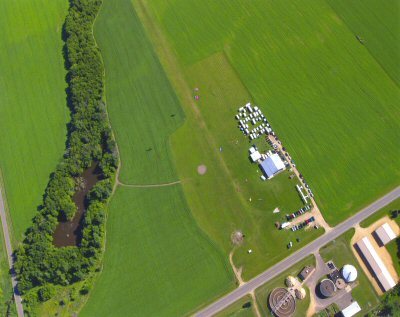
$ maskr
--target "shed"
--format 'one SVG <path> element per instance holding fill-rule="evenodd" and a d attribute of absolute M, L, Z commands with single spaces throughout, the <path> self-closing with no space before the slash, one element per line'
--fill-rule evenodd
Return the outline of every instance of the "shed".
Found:
<path fill-rule="evenodd" d="M 388 223 L 384 223 L 384 224 L 377 229 L 376 229 L 375 233 L 378 238 L 382 244 L 383 245 L 385 245 L 391 241 L 396 238 L 396 235 Z"/>

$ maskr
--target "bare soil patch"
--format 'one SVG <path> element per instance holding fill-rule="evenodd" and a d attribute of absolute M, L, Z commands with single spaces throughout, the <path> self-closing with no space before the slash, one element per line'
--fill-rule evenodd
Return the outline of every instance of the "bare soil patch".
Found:
<path fill-rule="evenodd" d="M 204 164 L 200 165 L 197 167 L 197 171 L 199 175 L 203 175 L 207 172 L 207 168 L 206 165 L 202 165 Z"/>

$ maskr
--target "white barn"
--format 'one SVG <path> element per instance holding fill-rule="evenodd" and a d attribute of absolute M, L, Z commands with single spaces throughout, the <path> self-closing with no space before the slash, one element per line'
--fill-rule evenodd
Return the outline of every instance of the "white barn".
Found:
<path fill-rule="evenodd" d="M 279 155 L 275 153 L 270 156 L 261 163 L 260 166 L 263 172 L 267 177 L 269 179 L 281 171 L 285 170 L 285 166 Z"/>

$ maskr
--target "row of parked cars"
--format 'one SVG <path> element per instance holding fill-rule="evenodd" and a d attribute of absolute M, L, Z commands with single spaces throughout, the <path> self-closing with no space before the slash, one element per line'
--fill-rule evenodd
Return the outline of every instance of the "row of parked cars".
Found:
<path fill-rule="evenodd" d="M 311 217 L 303 222 L 297 225 L 295 225 L 292 227 L 291 228 L 292 231 L 296 231 L 301 229 L 306 226 L 310 223 L 314 222 L 315 220 L 314 216 Z"/>
<path fill-rule="evenodd" d="M 304 207 L 295 212 L 291 214 L 287 214 L 286 217 L 288 221 L 293 219 L 303 214 L 307 211 L 311 210 L 311 206 L 309 205 L 305 205 Z"/>

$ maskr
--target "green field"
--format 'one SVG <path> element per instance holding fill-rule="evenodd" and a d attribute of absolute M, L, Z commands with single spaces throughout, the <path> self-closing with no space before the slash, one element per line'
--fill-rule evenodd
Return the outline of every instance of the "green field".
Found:
<path fill-rule="evenodd" d="M 180 185 L 161 188 L 145 189 L 118 188 L 110 206 L 107 228 L 107 248 L 104 261 L 104 268 L 86 305 L 80 315 L 85 316 L 179 316 L 184 315 L 216 296 L 228 291 L 234 285 L 231 274 L 221 254 L 196 226 L 185 203 Z"/>
<path fill-rule="evenodd" d="M 247 93 L 264 111 L 313 189 L 320 207 L 330 224 L 336 224 L 399 183 L 400 175 L 395 161 L 400 152 L 395 142 L 400 138 L 399 129 L 400 112 L 396 105 L 400 95 L 398 87 L 327 3 L 321 0 L 310 3 L 304 0 L 272 2 L 262 0 L 254 1 L 250 4 L 246 1 L 190 1 L 179 0 L 161 1 L 141 1 L 151 10 L 176 55 L 188 81 L 192 86 L 205 78 L 212 82 L 212 73 L 220 70 L 218 64 L 208 64 L 209 58 L 218 53 L 224 52 L 234 70 L 247 89 Z M 232 95 L 236 94 L 229 83 L 225 82 L 218 87 L 207 87 L 199 94 Z M 385 10 L 380 13 L 396 17 L 396 10 Z M 238 107 L 244 98 L 238 98 L 234 106 Z M 226 100 L 225 107 L 234 107 L 230 103 Z M 200 109 L 201 113 L 207 118 L 206 110 Z M 194 12 L 202 19 L 193 19 Z M 190 71 L 197 65 L 196 71 Z"/>
<path fill-rule="evenodd" d="M 400 2 L 397 0 L 387 0 L 383 1 L 377 0 L 326 0 L 355 36 L 359 36 L 361 40 L 370 53 L 394 81 L 398 85 L 400 85 L 400 61 L 399 57 L 400 51 Z"/>
<path fill-rule="evenodd" d="M 173 163 L 171 161 L 171 154 L 168 137 L 183 121 L 183 114 L 177 98 L 149 42 L 130 2 L 126 0 L 110 2 L 106 0 L 100 13 L 95 28 L 95 36 L 102 53 L 106 68 L 106 84 L 108 109 L 112 126 L 117 138 L 121 157 L 122 165 L 120 180 L 125 183 L 147 184 L 177 181 Z"/>
<path fill-rule="evenodd" d="M 66 136 L 66 123 L 69 119 L 66 103 L 64 62 L 62 52 L 61 28 L 69 5 L 66 0 L 40 1 L 17 0 L 17 1 L 4 1 L 0 3 L 2 35 L 0 39 L 0 105 L 0 149 L 1 147 L 0 166 L 4 180 L 8 206 L 12 219 L 12 228 L 15 240 L 20 240 L 40 204 L 51 171 L 53 171 L 64 151 Z"/>
<path fill-rule="evenodd" d="M 398 238 L 393 240 L 384 247 L 388 250 L 392 258 L 394 268 L 399 276 L 400 276 L 400 238 Z"/>
<path fill-rule="evenodd" d="M 353 298 L 359 303 L 362 310 L 365 313 L 374 307 L 379 303 L 379 298 L 375 292 L 372 285 L 359 265 L 357 260 L 354 256 L 350 246 L 351 239 L 354 233 L 354 228 L 322 248 L 319 253 L 325 261 L 333 260 L 337 268 L 341 268 L 346 264 L 352 264 L 357 269 L 358 275 L 357 279 L 358 285 L 353 289 L 352 294 Z"/>
<path fill-rule="evenodd" d="M 87 304 L 81 312 L 81 316 L 171 316 L 184 315 L 234 287 L 233 275 L 226 257 L 216 245 L 204 235 L 193 219 L 180 185 L 157 188 L 132 188 L 125 186 L 119 186 L 110 204 L 107 228 L 107 239 L 104 266 Z M 183 112 L 175 94 L 129 0 L 115 1 L 105 0 L 95 26 L 95 35 L 103 56 L 106 72 L 106 95 L 110 118 L 121 153 L 122 166 L 120 180 L 130 184 L 155 184 L 178 180 L 169 144 L 169 135 L 183 122 Z"/>
<path fill-rule="evenodd" d="M 281 287 L 285 287 L 284 281 L 286 277 L 290 275 L 297 276 L 305 265 L 315 265 L 315 257 L 311 255 L 306 258 L 290 268 L 286 271 L 267 283 L 260 287 L 256 291 L 256 296 L 258 304 L 263 316 L 272 316 L 268 306 L 268 297 L 270 293 L 274 288 Z M 296 310 L 294 314 L 295 317 L 300 317 L 305 316 L 310 303 L 310 295 L 309 290 L 306 286 L 307 297 L 302 300 L 296 300 Z"/>

